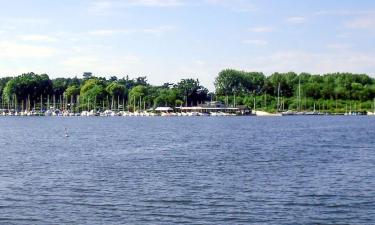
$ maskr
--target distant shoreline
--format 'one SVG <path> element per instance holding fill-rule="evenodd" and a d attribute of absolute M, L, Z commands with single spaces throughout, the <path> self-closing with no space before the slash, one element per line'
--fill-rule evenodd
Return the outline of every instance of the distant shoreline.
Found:
<path fill-rule="evenodd" d="M 176 83 L 166 83 L 159 86 L 151 85 L 144 76 L 132 79 L 128 77 L 118 78 L 114 76 L 109 79 L 95 76 L 89 72 L 84 73 L 82 78 L 60 78 L 50 79 L 47 74 L 40 74 L 29 73 L 14 77 L 0 78 L 1 107 L 6 114 L 20 115 L 59 114 L 68 115 L 80 113 L 86 114 L 117 114 L 121 112 L 127 116 L 133 116 L 168 113 L 186 113 L 217 116 L 245 115 L 258 110 L 260 116 L 273 115 L 313 115 L 328 114 L 361 115 L 375 112 L 375 79 L 365 74 L 339 73 L 316 75 L 305 73 L 296 74 L 292 72 L 284 73 L 277 73 L 267 76 L 260 72 L 249 72 L 230 69 L 225 69 L 218 74 L 214 82 L 216 91 L 212 92 L 200 84 L 198 79 L 183 79 Z"/>
<path fill-rule="evenodd" d="M 334 116 L 350 117 L 353 116 L 375 116 L 375 114 L 371 112 L 366 114 L 360 113 L 332 113 L 310 112 L 290 112 L 292 111 L 277 113 L 270 113 L 263 111 L 255 111 L 249 114 L 243 115 L 231 113 L 224 113 L 220 112 L 216 113 L 183 113 L 165 112 L 161 113 L 145 112 L 116 112 L 112 111 L 102 112 L 92 112 L 84 111 L 80 113 L 65 113 L 49 114 L 37 112 L 9 113 L 4 113 L 0 114 L 0 118 L 3 117 L 44 117 L 65 118 L 70 117 L 74 118 L 85 117 L 118 117 L 116 118 L 125 117 L 131 118 L 154 117 L 311 117 Z"/>

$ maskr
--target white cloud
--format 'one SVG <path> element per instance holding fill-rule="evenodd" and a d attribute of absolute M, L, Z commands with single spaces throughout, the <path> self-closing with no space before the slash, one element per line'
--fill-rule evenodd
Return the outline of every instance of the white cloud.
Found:
<path fill-rule="evenodd" d="M 90 35 L 97 36 L 111 36 L 125 34 L 134 34 L 139 33 L 150 34 L 156 36 L 161 36 L 170 31 L 176 28 L 172 25 L 164 25 L 162 26 L 152 28 L 136 29 L 111 29 L 97 30 L 89 32 Z"/>
<path fill-rule="evenodd" d="M 141 32 L 154 35 L 156 36 L 160 36 L 169 31 L 171 31 L 175 29 L 177 27 L 170 25 L 166 25 L 157 27 L 153 28 L 150 28 L 142 29 Z"/>
<path fill-rule="evenodd" d="M 194 1 L 188 0 L 91 0 L 88 8 L 88 12 L 92 14 L 101 16 L 117 14 L 119 13 L 124 14 L 124 10 L 122 9 L 127 9 L 131 7 L 149 7 L 168 8 L 186 6 L 197 6 L 205 4 L 227 8 L 232 11 L 239 12 L 250 12 L 258 10 L 252 3 L 247 0 L 198 0 Z"/>
<path fill-rule="evenodd" d="M 247 61 L 243 69 L 259 71 L 264 71 L 267 73 L 271 73 L 277 71 L 284 72 L 289 71 L 302 72 L 319 73 L 342 72 L 346 71 L 347 72 L 368 73 L 370 74 L 375 72 L 375 66 L 373 63 L 374 54 L 353 52 L 344 55 L 339 52 L 317 53 L 313 53 L 301 51 L 281 51 L 266 56 L 251 58 L 253 59 Z M 251 65 L 250 67 L 246 65 Z"/>
<path fill-rule="evenodd" d="M 31 71 L 36 73 L 40 73 L 41 74 L 46 72 L 42 70 L 38 70 L 35 66 L 35 68 L 27 67 L 29 68 L 21 67 L 11 67 L 13 68 L 2 67 L 2 65 L 0 65 L 0 76 L 16 76 L 25 73 L 31 72 Z"/>
<path fill-rule="evenodd" d="M 346 25 L 348 28 L 357 29 L 371 29 L 369 30 L 375 29 L 375 15 L 371 15 L 369 16 L 365 16 L 353 19 L 353 20 L 346 23 Z"/>
<path fill-rule="evenodd" d="M 207 63 L 205 61 L 198 59 L 196 60 L 194 60 L 194 64 L 198 66 L 203 66 Z"/>
<path fill-rule="evenodd" d="M 52 56 L 56 54 L 57 53 L 57 49 L 40 45 L 22 44 L 16 42 L 8 41 L 1 41 L 0 44 L 0 58 L 8 59 L 10 58 L 14 59 L 31 58 L 47 58 Z"/>
<path fill-rule="evenodd" d="M 114 5 L 113 6 L 113 1 L 107 0 L 94 0 L 96 1 L 92 1 L 88 9 L 88 10 L 91 14 L 98 15 L 105 15 L 109 14 L 112 9 L 113 9 Z"/>
<path fill-rule="evenodd" d="M 340 43 L 332 43 L 334 44 L 329 44 L 328 43 L 327 48 L 332 49 L 341 50 L 350 49 L 348 48 L 352 47 L 352 45 Z"/>
<path fill-rule="evenodd" d="M 245 44 L 249 45 L 262 46 L 268 45 L 268 42 L 264 40 L 254 39 L 249 39 L 247 40 L 243 40 L 242 43 Z"/>
<path fill-rule="evenodd" d="M 335 36 L 338 38 L 342 38 L 343 39 L 351 37 L 353 35 L 350 33 L 340 33 Z"/>
<path fill-rule="evenodd" d="M 21 35 L 23 36 L 19 36 L 18 39 L 25 41 L 29 41 L 42 42 L 55 42 L 59 41 L 55 38 L 50 36 L 44 35 Z"/>
<path fill-rule="evenodd" d="M 14 30 L 18 28 L 19 26 L 38 27 L 42 26 L 47 25 L 51 22 L 51 20 L 46 18 L 41 18 L 33 17 L 35 18 L 25 17 L 4 17 L 0 18 L 0 24 L 3 29 L 12 30 Z"/>
<path fill-rule="evenodd" d="M 91 0 L 90 4 L 88 9 L 89 13 L 96 15 L 109 15 L 119 11 L 121 9 L 128 7 L 174 7 L 181 6 L 185 4 L 185 0 Z M 121 13 L 123 14 L 123 10 Z"/>
<path fill-rule="evenodd" d="M 286 21 L 291 24 L 302 24 L 306 22 L 308 20 L 304 17 L 288 17 Z"/>
<path fill-rule="evenodd" d="M 251 3 L 247 0 L 204 0 L 205 3 L 218 6 L 225 7 L 233 11 L 240 12 L 252 12 L 257 10 L 257 8 Z"/>
<path fill-rule="evenodd" d="M 97 30 L 89 32 L 90 35 L 97 36 L 111 36 L 121 34 L 129 34 L 134 33 L 134 30 L 117 29 L 108 29 L 106 30 Z"/>
<path fill-rule="evenodd" d="M 351 16 L 362 15 L 375 14 L 375 11 L 373 10 L 322 10 L 314 13 L 315 15 L 322 16 Z"/>
<path fill-rule="evenodd" d="M 274 30 L 274 28 L 270 27 L 260 26 L 262 27 L 254 27 L 249 29 L 249 31 L 256 33 L 264 33 L 273 32 Z"/>
<path fill-rule="evenodd" d="M 142 6 L 167 7 L 171 7 L 180 6 L 185 4 L 184 1 L 180 0 L 129 0 L 128 3 L 128 4 L 133 5 Z"/>
<path fill-rule="evenodd" d="M 78 56 L 71 56 L 63 60 L 61 63 L 67 72 L 72 73 L 76 73 L 79 71 L 91 71 L 95 73 L 104 75 L 109 74 L 120 74 L 132 67 L 140 63 L 140 58 L 134 55 L 127 55 L 123 56 L 113 55 L 82 55 Z"/>

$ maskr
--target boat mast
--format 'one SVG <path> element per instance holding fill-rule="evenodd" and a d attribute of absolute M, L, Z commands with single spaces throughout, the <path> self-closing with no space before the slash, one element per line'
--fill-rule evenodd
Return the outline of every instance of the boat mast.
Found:
<path fill-rule="evenodd" d="M 109 97 L 107 94 L 107 99 L 106 104 L 108 107 L 108 108 L 105 109 L 109 109 Z"/>
<path fill-rule="evenodd" d="M 113 110 L 114 106 L 114 96 L 112 96 L 111 106 L 111 110 Z"/>
<path fill-rule="evenodd" d="M 17 104 L 17 99 L 15 93 L 14 95 L 14 112 L 16 112 Z"/>
<path fill-rule="evenodd" d="M 95 95 L 94 104 L 94 112 L 96 115 L 97 111 L 97 95 Z"/>
<path fill-rule="evenodd" d="M 75 104 L 74 103 L 74 97 L 75 96 L 71 95 L 70 106 L 71 112 L 74 113 L 75 113 L 75 109 L 74 108 Z"/>
<path fill-rule="evenodd" d="M 337 114 L 338 111 L 337 99 L 336 97 L 335 104 L 335 110 Z"/>
<path fill-rule="evenodd" d="M 267 95 L 265 92 L 264 97 L 264 109 L 268 108 L 267 107 Z"/>
<path fill-rule="evenodd" d="M 301 111 L 301 80 L 299 75 L 299 79 L 298 94 L 298 111 Z"/>
<path fill-rule="evenodd" d="M 59 110 L 62 111 L 63 109 L 62 102 L 62 98 L 60 94 L 59 97 Z"/>
<path fill-rule="evenodd" d="M 47 95 L 47 107 L 49 111 L 50 109 L 50 104 L 49 99 L 49 95 Z"/>
<path fill-rule="evenodd" d="M 133 105 L 133 112 L 135 112 L 136 104 L 136 97 L 134 96 L 133 100 L 134 98 Z"/>
<path fill-rule="evenodd" d="M 119 113 L 120 109 L 120 97 L 118 94 L 117 103 L 117 110 Z"/>
<path fill-rule="evenodd" d="M 28 94 L 28 112 L 30 112 L 31 103 L 30 102 L 30 94 Z"/>
<path fill-rule="evenodd" d="M 256 98 L 254 96 L 253 103 L 254 107 L 253 105 L 254 111 L 256 111 Z"/>
<path fill-rule="evenodd" d="M 78 112 L 80 112 L 80 100 L 79 102 L 80 96 L 78 95 L 77 94 L 76 99 L 77 104 Z"/>
<path fill-rule="evenodd" d="M 280 110 L 280 82 L 278 83 L 277 98 L 277 112 L 281 111 Z"/>
<path fill-rule="evenodd" d="M 40 112 L 42 112 L 43 100 L 43 95 L 41 95 L 40 106 Z"/>

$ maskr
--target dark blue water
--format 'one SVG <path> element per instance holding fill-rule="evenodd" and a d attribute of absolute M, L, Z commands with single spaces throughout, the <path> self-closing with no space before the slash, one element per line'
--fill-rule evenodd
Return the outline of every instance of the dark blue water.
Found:
<path fill-rule="evenodd" d="M 192 118 L 0 118 L 0 224 L 181 224 L 375 224 L 375 117 L 294 117 L 262 118 L 251 117 L 213 118 Z M 64 127 L 68 128 L 70 138 L 65 138 Z"/>

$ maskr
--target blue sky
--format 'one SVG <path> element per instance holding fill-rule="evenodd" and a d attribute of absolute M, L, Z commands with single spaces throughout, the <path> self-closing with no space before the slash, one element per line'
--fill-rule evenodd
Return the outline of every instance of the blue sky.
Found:
<path fill-rule="evenodd" d="M 0 0 L 0 76 L 12 76 L 27 72 L 46 73 L 53 77 L 66 76 L 64 77 L 81 76 L 84 71 L 90 71 L 99 76 L 147 76 L 152 84 L 161 84 L 168 81 L 175 82 L 182 78 L 197 78 L 212 91 L 214 78 L 221 69 L 230 68 L 253 71 L 261 71 L 267 74 L 277 71 L 282 72 L 292 71 L 299 72 L 322 73 L 345 71 L 375 75 L 375 1 L 368 0 L 233 0 L 48 0 Z"/>

